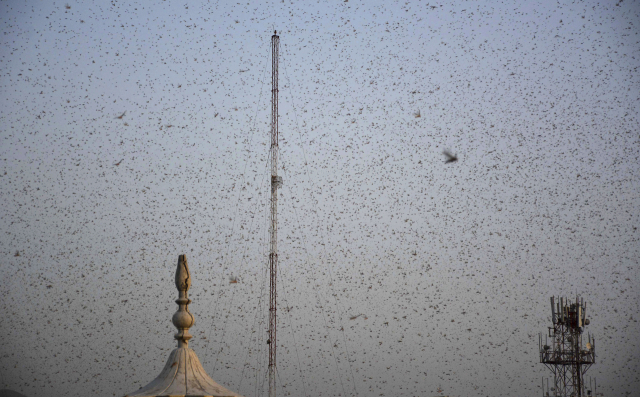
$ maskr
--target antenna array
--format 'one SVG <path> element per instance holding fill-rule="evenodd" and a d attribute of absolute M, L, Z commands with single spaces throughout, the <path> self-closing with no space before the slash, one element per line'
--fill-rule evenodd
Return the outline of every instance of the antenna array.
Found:
<path fill-rule="evenodd" d="M 589 333 L 587 337 L 587 342 L 583 346 L 583 336 L 584 328 L 591 322 L 586 316 L 586 303 L 579 297 L 573 302 L 561 297 L 556 301 L 554 297 L 550 297 L 553 327 L 548 327 L 548 332 L 543 341 L 542 334 L 539 335 L 539 343 L 540 361 L 554 373 L 554 385 L 550 388 L 547 381 L 547 389 L 545 394 L 543 378 L 543 392 L 544 396 L 563 397 L 579 397 L 591 395 L 591 387 L 586 391 L 584 379 L 584 374 L 595 362 L 595 341 Z M 549 394 L 550 390 L 554 394 Z"/>

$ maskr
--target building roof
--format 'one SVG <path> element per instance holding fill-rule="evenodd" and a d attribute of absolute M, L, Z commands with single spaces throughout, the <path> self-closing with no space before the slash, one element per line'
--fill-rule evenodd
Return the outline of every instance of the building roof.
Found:
<path fill-rule="evenodd" d="M 147 385 L 136 392 L 128 395 L 128 397 L 193 396 L 214 397 L 241 397 L 240 395 L 229 390 L 219 384 L 210 378 L 202 366 L 194 350 L 186 347 L 173 349 L 162 371 L 159 376 Z"/>

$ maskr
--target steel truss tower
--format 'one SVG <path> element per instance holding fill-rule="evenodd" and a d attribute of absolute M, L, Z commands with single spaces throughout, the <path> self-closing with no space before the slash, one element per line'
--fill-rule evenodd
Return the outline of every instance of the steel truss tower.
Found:
<path fill-rule="evenodd" d="M 268 367 L 269 389 L 269 397 L 276 397 L 276 358 L 277 336 L 276 328 L 277 324 L 277 291 L 276 287 L 278 264 L 277 237 L 277 192 L 282 183 L 282 178 L 277 175 L 278 157 L 278 140 L 279 136 L 278 125 L 278 69 L 279 47 L 279 37 L 276 30 L 271 38 L 272 58 L 272 102 L 270 155 L 271 159 L 271 190 L 270 211 L 271 211 L 269 264 L 270 274 L 269 334 L 268 344 L 269 346 L 269 362 Z"/>
<path fill-rule="evenodd" d="M 551 396 L 558 397 L 582 397 L 587 395 L 584 379 L 584 374 L 595 362 L 595 340 L 588 334 L 586 345 L 583 345 L 582 335 L 584 331 L 584 327 L 591 322 L 586 317 L 586 303 L 581 299 L 577 297 L 574 303 L 565 298 L 559 298 L 558 303 L 551 297 L 552 320 L 553 326 L 548 328 L 548 333 L 545 337 L 545 343 L 542 342 L 542 335 L 539 336 L 539 343 L 540 361 L 554 373 L 554 384 L 551 390 Z"/>

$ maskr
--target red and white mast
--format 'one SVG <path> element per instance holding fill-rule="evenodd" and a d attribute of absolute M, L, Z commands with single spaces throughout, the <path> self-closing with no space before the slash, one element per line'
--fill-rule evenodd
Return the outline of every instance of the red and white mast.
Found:
<path fill-rule="evenodd" d="M 279 37 L 276 30 L 271 38 L 272 56 L 272 105 L 271 128 L 271 144 L 270 148 L 271 166 L 271 203 L 270 246 L 269 260 L 270 278 L 269 331 L 268 329 L 269 337 L 268 341 L 269 349 L 269 362 L 268 367 L 269 389 L 269 397 L 276 397 L 276 358 L 277 336 L 276 328 L 277 324 L 277 291 L 276 287 L 277 279 L 278 262 L 277 239 L 277 192 L 282 183 L 282 178 L 277 175 L 278 157 L 278 141 L 279 137 L 278 126 L 278 69 L 279 47 Z"/>

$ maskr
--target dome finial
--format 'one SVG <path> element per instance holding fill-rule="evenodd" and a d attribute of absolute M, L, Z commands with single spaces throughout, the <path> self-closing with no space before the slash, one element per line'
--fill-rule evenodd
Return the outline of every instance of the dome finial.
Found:
<path fill-rule="evenodd" d="M 188 341 L 193 337 L 189 333 L 189 329 L 194 325 L 195 321 L 194 316 L 189 312 L 188 305 L 192 302 L 188 297 L 188 291 L 191 285 L 191 277 L 187 263 L 186 255 L 179 255 L 177 268 L 175 276 L 175 283 L 179 293 L 179 298 L 175 301 L 179 307 L 172 319 L 173 324 L 179 331 L 173 336 L 178 342 L 178 347 L 188 347 Z"/>

